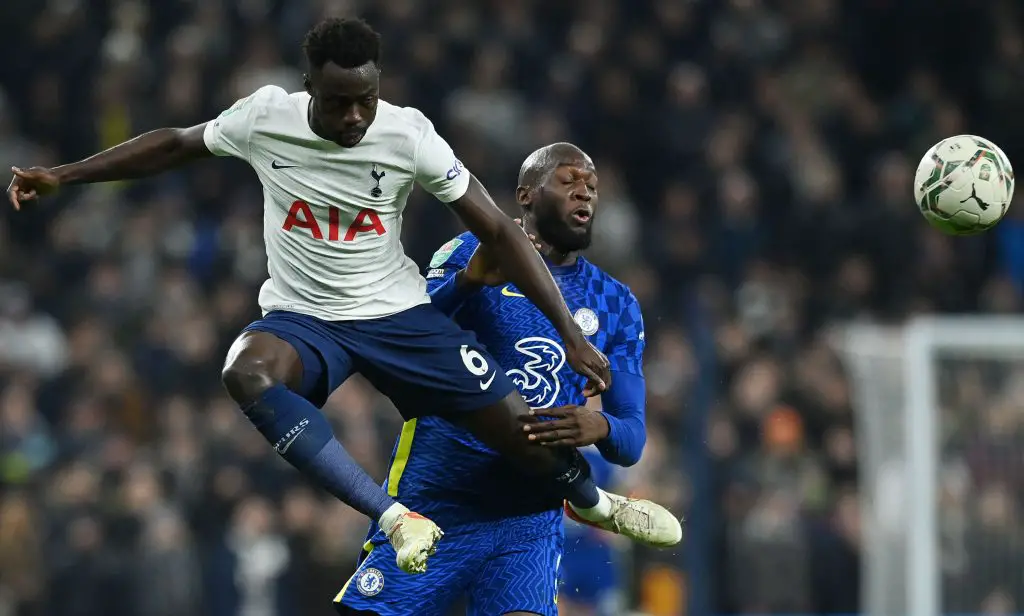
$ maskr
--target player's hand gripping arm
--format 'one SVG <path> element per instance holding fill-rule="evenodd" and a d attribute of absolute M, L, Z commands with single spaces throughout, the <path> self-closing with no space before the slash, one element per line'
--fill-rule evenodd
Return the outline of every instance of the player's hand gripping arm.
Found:
<path fill-rule="evenodd" d="M 575 371 L 589 379 L 584 394 L 591 396 L 605 390 L 611 382 L 608 359 L 588 341 L 572 317 L 551 274 L 530 240 L 517 224 L 500 210 L 480 182 L 471 175 L 469 185 L 464 195 L 449 204 L 466 226 L 491 251 L 501 270 L 551 321 L 566 345 L 567 359 Z"/>
<path fill-rule="evenodd" d="M 530 414 L 521 418 L 526 425 L 522 428 L 528 435 L 529 440 L 542 446 L 583 447 L 598 443 L 610 435 L 610 422 L 601 412 L 584 406 L 576 405 L 567 405 L 559 407 L 530 410 Z"/>
<path fill-rule="evenodd" d="M 644 377 L 627 372 L 615 371 L 615 385 L 601 395 L 602 410 L 593 410 L 584 406 L 571 405 L 557 408 L 533 410 L 525 419 L 524 431 L 528 433 L 531 441 L 543 446 L 582 447 L 595 444 L 604 458 L 610 462 L 620 466 L 631 466 L 639 461 L 646 442 L 645 407 L 645 382 Z"/>
<path fill-rule="evenodd" d="M 195 159 L 213 155 L 203 141 L 204 124 L 186 128 L 163 128 L 149 132 L 78 162 L 51 168 L 35 167 L 24 169 L 13 167 L 14 176 L 8 188 L 8 198 L 16 210 L 21 208 L 22 203 L 54 192 L 62 185 L 94 183 L 138 178 L 156 174 Z"/>

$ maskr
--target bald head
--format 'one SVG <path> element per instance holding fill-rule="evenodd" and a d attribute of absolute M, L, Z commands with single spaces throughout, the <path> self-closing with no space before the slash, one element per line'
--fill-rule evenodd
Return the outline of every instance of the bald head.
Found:
<path fill-rule="evenodd" d="M 593 170 L 594 164 L 590 157 L 575 145 L 565 142 L 560 142 L 541 147 L 530 154 L 522 164 L 518 178 L 518 186 L 533 189 L 544 183 L 554 170 L 563 165 L 572 165 Z"/>
<path fill-rule="evenodd" d="M 577 252 L 590 245 L 592 222 L 598 202 L 596 169 L 590 157 L 575 145 L 562 142 L 545 146 L 531 153 L 521 166 L 516 194 L 517 201 L 523 209 L 523 218 L 526 228 L 554 251 L 545 254 L 555 262 L 572 262 Z"/>

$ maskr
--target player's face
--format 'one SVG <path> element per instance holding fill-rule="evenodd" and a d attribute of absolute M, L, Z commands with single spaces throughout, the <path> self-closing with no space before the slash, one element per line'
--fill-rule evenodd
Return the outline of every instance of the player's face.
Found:
<path fill-rule="evenodd" d="M 317 134 L 344 147 L 352 147 L 358 144 L 375 118 L 379 96 L 379 68 L 372 62 L 350 69 L 342 68 L 329 61 L 322 68 L 312 70 L 306 80 L 306 89 L 312 98 L 312 125 Z"/>
<path fill-rule="evenodd" d="M 598 202 L 597 185 L 598 180 L 595 168 L 586 160 L 577 160 L 559 165 L 541 187 L 532 206 L 537 232 L 540 238 L 558 251 L 566 253 L 586 249 L 591 244 L 592 224 Z"/>

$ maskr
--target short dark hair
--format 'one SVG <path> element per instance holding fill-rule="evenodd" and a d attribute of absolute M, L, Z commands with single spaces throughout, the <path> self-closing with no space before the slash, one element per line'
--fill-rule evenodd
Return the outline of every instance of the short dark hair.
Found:
<path fill-rule="evenodd" d="M 379 66 L 380 46 L 380 35 L 371 26 L 361 19 L 333 18 L 321 21 L 306 34 L 303 44 L 304 53 L 311 69 L 320 69 L 328 62 L 332 62 L 343 68 L 355 68 L 372 61 Z"/>

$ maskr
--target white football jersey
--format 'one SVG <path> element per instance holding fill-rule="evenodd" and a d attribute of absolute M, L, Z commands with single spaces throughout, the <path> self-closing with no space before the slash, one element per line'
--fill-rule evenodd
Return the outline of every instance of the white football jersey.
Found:
<path fill-rule="evenodd" d="M 331 321 L 369 319 L 391 315 L 428 302 L 425 283 L 414 262 L 407 257 L 400 240 L 403 210 L 415 183 L 446 204 L 460 198 L 468 188 L 469 174 L 427 118 L 417 110 L 379 101 L 376 118 L 359 144 L 349 149 L 318 137 L 308 126 L 307 113 L 310 97 L 306 92 L 290 94 L 276 86 L 267 86 L 239 101 L 206 126 L 203 138 L 213 154 L 243 159 L 255 170 L 264 188 L 264 238 L 267 250 L 269 278 L 260 290 L 259 301 L 264 314 L 276 310 L 291 311 Z"/>

